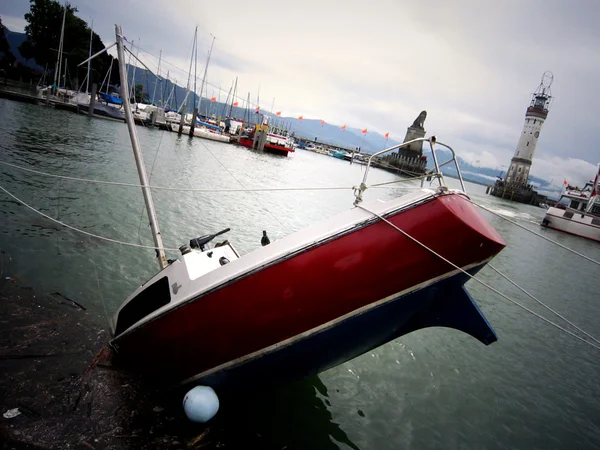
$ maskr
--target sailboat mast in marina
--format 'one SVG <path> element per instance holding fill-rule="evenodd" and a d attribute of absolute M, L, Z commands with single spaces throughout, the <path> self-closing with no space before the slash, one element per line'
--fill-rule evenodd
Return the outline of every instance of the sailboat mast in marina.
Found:
<path fill-rule="evenodd" d="M 63 16 L 61 30 L 59 45 L 56 64 L 55 68 L 53 88 L 55 94 L 59 88 L 62 60 L 63 47 L 64 39 L 64 30 L 65 26 L 66 14 L 68 5 L 69 4 L 65 2 L 63 9 Z"/>
<path fill-rule="evenodd" d="M 148 216 L 154 244 L 156 248 L 158 261 L 160 269 L 164 269 L 167 265 L 167 261 L 161 236 L 156 213 L 151 192 L 142 154 L 133 118 L 128 94 L 129 90 L 126 73 L 124 48 L 122 32 L 120 26 L 116 26 L 117 47 L 119 67 L 119 71 L 121 78 L 121 96 L 123 100 L 123 104 L 125 116 L 139 177 Z"/>

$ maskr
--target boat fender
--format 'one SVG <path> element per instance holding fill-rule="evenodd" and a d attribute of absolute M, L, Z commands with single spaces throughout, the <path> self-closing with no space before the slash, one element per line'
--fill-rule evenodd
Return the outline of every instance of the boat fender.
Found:
<path fill-rule="evenodd" d="M 203 386 L 196 386 L 185 395 L 183 402 L 183 408 L 186 415 L 191 422 L 202 423 L 206 423 L 215 416 L 219 408 L 219 400 L 217 395 L 211 387 Z"/>

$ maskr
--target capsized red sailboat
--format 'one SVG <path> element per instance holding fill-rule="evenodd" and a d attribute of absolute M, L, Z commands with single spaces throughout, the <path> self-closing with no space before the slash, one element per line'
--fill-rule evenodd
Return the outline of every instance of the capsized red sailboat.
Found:
<path fill-rule="evenodd" d="M 431 175 L 441 186 L 422 190 L 388 201 L 362 202 L 362 192 L 367 186 L 369 160 L 361 186 L 356 193 L 356 207 L 242 256 L 226 241 L 212 245 L 219 233 L 191 240 L 189 246 L 182 247 L 181 255 L 131 294 L 114 316 L 114 334 L 111 345 L 123 363 L 168 384 L 198 384 L 218 386 L 295 378 L 317 373 L 349 360 L 389 341 L 418 329 L 434 326 L 450 327 L 468 333 L 485 344 L 493 343 L 497 337 L 464 286 L 468 276 L 438 256 L 442 256 L 470 274 L 476 273 L 504 248 L 505 242 L 473 206 L 465 192 L 445 188 L 439 166 L 454 161 L 462 186 L 462 179 L 452 148 L 453 158 L 438 166 L 434 148 L 435 138 L 429 138 L 430 144 L 436 168 Z M 135 128 L 126 107 L 126 114 L 142 185 L 147 185 Z M 149 188 L 143 188 L 156 245 L 163 248 Z M 123 61 L 121 34 L 118 26 L 119 61 Z M 158 250 L 161 267 L 166 261 L 163 250 Z M 383 150 L 382 154 L 409 143 Z M 127 93 L 127 84 L 124 78 L 121 86 Z"/>

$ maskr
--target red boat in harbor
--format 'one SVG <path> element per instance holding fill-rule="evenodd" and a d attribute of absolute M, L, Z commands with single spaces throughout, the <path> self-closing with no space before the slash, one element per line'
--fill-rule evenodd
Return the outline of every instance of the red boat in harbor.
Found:
<path fill-rule="evenodd" d="M 287 156 L 295 151 L 291 141 L 287 135 L 287 130 L 281 130 L 275 128 L 269 129 L 265 141 L 263 151 L 284 156 Z M 256 125 L 247 135 L 240 136 L 239 140 L 239 144 L 248 148 L 256 148 L 255 137 L 255 133 L 260 125 Z"/>
<path fill-rule="evenodd" d="M 164 384 L 198 384 L 218 386 L 287 380 L 317 373 L 349 360 L 398 337 L 419 329 L 435 326 L 449 327 L 465 332 L 487 345 L 498 339 L 463 284 L 500 252 L 506 244 L 492 226 L 480 215 L 467 196 L 453 150 L 433 138 L 413 140 L 387 149 L 372 156 L 367 162 L 362 183 L 355 193 L 355 206 L 345 212 L 241 256 L 229 241 L 210 244 L 228 230 L 194 239 L 182 247 L 179 259 L 167 262 L 129 104 L 125 106 L 126 116 L 161 270 L 129 296 L 114 316 L 111 345 L 121 363 Z M 428 175 L 439 182 L 439 187 L 427 188 L 387 201 L 362 202 L 372 157 L 419 141 L 430 142 L 435 169 Z M 462 190 L 450 190 L 444 184 L 440 166 L 455 162 Z M 438 166 L 434 145 L 443 145 L 451 151 L 453 158 Z M 119 60 L 125 74 L 122 34 L 117 26 Z M 127 94 L 127 79 L 123 77 L 120 88 Z"/>

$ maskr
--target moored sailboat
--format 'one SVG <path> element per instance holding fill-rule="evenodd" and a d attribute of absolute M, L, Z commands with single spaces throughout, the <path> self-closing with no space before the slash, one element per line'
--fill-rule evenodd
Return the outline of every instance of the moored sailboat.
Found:
<path fill-rule="evenodd" d="M 190 246 L 183 246 L 178 260 L 167 261 L 129 104 L 125 103 L 125 113 L 161 270 L 128 297 L 114 316 L 112 346 L 123 363 L 166 384 L 186 384 L 225 385 L 295 378 L 316 373 L 342 363 L 391 340 L 421 328 L 443 326 L 460 330 L 489 345 L 498 338 L 464 287 L 469 275 L 476 273 L 504 248 L 505 242 L 475 208 L 464 191 L 451 190 L 445 187 L 435 156 L 435 138 L 419 139 L 430 143 L 437 169 L 432 175 L 441 186 L 428 188 L 388 201 L 362 202 L 362 192 L 366 189 L 370 160 L 366 167 L 362 184 L 357 190 L 355 208 L 241 256 L 228 240 L 211 246 L 212 241 L 228 230 L 190 240 Z M 120 64 L 124 64 L 122 31 L 118 25 L 116 30 Z M 122 91 L 127 93 L 127 80 L 122 78 Z M 412 141 L 382 151 L 392 151 Z"/>
<path fill-rule="evenodd" d="M 541 223 L 542 226 L 569 234 L 599 242 L 600 242 L 600 202 L 598 198 L 600 171 L 600 163 L 593 183 L 588 183 L 581 189 L 568 186 L 561 195 L 557 204 L 553 207 L 549 207 Z"/>

